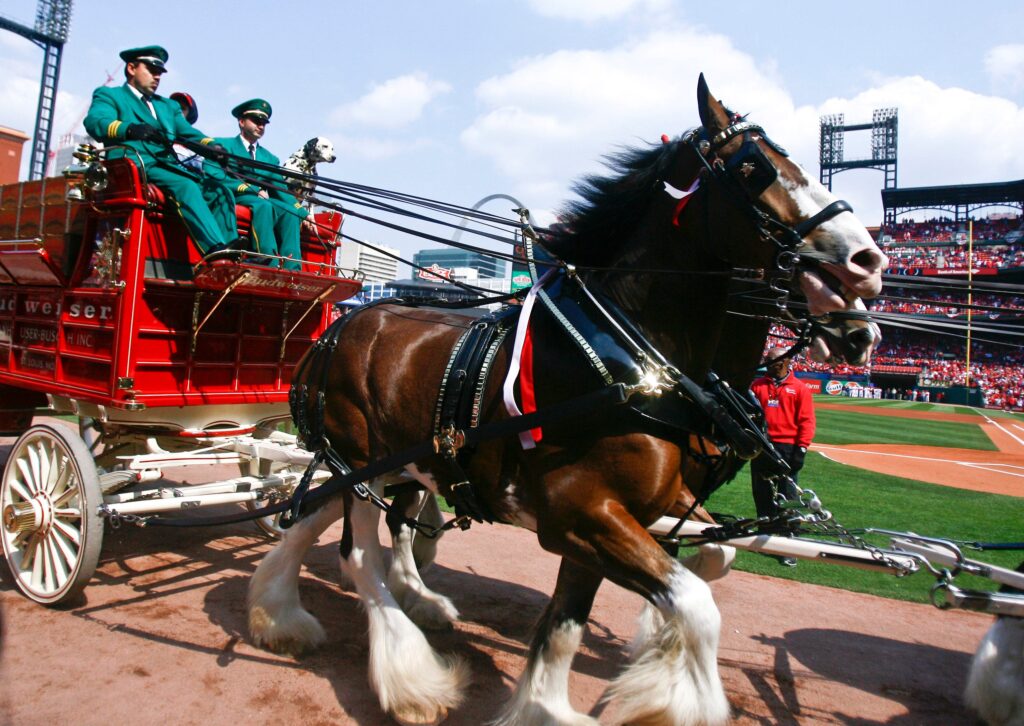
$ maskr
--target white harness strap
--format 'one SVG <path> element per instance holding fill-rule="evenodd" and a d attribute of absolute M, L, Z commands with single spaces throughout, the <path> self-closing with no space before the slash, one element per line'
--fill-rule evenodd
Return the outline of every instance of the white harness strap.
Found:
<path fill-rule="evenodd" d="M 532 286 L 523 303 L 521 312 L 517 324 L 512 356 L 508 372 L 503 387 L 503 398 L 507 412 L 513 417 L 523 415 L 515 400 L 514 385 L 520 374 L 522 349 L 526 336 L 532 310 L 539 292 L 555 272 L 557 268 L 551 268 Z M 524 450 L 535 448 L 536 444 L 529 429 L 518 434 L 522 446 Z"/>

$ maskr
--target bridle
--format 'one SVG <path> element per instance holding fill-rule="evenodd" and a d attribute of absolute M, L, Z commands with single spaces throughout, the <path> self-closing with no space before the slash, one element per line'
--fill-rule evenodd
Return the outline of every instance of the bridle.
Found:
<path fill-rule="evenodd" d="M 797 251 L 804 243 L 805 238 L 820 226 L 843 212 L 852 212 L 851 204 L 843 200 L 834 201 L 809 218 L 792 227 L 758 205 L 758 198 L 778 177 L 778 170 L 754 139 L 753 134 L 758 133 L 763 141 L 778 154 L 788 157 L 788 153 L 768 137 L 759 125 L 735 117 L 732 124 L 711 138 L 704 126 L 692 131 L 682 139 L 692 148 L 702 167 L 700 175 L 716 182 L 727 192 L 725 196 L 752 222 L 761 240 L 774 244 L 776 248 L 772 269 L 765 271 L 764 281 L 774 297 L 775 304 L 780 312 L 786 310 L 789 302 L 789 290 L 797 267 L 808 267 L 818 264 L 812 258 L 800 256 Z M 736 137 L 741 135 L 743 140 L 740 148 L 725 161 L 717 153 Z M 704 184 L 705 194 L 709 193 L 709 185 Z"/>

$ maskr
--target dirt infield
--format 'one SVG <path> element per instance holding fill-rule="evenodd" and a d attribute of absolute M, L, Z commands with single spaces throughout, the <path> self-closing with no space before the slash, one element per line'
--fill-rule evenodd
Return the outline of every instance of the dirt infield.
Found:
<path fill-rule="evenodd" d="M 0 583 L 0 602 L 6 621 L 6 638 L 0 664 L 0 724 L 18 726 L 74 722 L 83 726 L 254 723 L 376 725 L 385 723 L 367 686 L 366 620 L 355 597 L 337 585 L 336 525 L 311 552 L 301 584 L 302 598 L 325 626 L 329 641 L 323 649 L 298 661 L 256 649 L 246 641 L 245 596 L 248 576 L 270 545 L 246 525 L 236 525 L 215 533 L 192 530 L 125 529 L 108 536 L 101 567 L 80 605 L 59 611 L 32 605 L 13 590 L 6 572 Z M 991 618 L 742 573 L 733 573 L 712 587 L 723 616 L 720 665 L 737 724 L 975 724 L 959 699 L 971 654 Z M 428 573 L 428 584 L 452 596 L 465 618 L 453 632 L 430 636 L 436 647 L 469 660 L 475 677 L 465 704 L 447 720 L 455 726 L 478 726 L 494 715 L 522 669 L 531 627 L 543 608 L 555 580 L 558 559 L 541 551 L 531 533 L 504 526 L 474 528 L 445 537 L 438 564 Z M 614 706 L 599 703 L 608 683 L 625 663 L 640 599 L 607 582 L 601 590 L 570 681 L 573 705 L 607 723 L 615 723 Z"/>
<path fill-rule="evenodd" d="M 882 444 L 823 445 L 813 444 L 812 449 L 837 462 L 880 473 L 942 485 L 977 491 L 1024 497 L 1024 429 L 1015 419 L 994 419 L 984 415 L 957 414 L 826 403 L 817 402 L 816 408 L 830 410 L 922 420 L 951 421 L 978 425 L 998 448 L 997 452 L 968 449 Z"/>

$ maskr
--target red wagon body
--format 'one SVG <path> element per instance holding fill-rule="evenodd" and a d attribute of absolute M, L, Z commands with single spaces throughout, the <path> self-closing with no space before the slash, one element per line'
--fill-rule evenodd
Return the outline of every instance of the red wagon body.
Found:
<path fill-rule="evenodd" d="M 289 380 L 298 361 L 336 315 L 334 304 L 360 291 L 359 274 L 337 270 L 334 261 L 342 216 L 339 212 L 317 212 L 302 233 L 302 270 L 293 272 L 267 266 L 268 256 L 225 251 L 201 258 L 171 201 L 144 179 L 144 171 L 127 159 L 101 161 L 95 151 L 84 147 L 76 156 L 85 162 L 67 179 L 57 178 L 0 186 L 0 431 L 18 435 L 0 481 L 0 535 L 6 561 L 20 590 L 38 603 L 56 604 L 75 596 L 90 579 L 98 559 L 105 522 L 135 521 L 199 507 L 241 503 L 253 507 L 290 496 L 311 457 L 290 434 L 277 430 L 276 423 L 288 417 Z M 166 482 L 164 469 L 198 466 L 201 482 L 210 464 L 238 464 L 238 477 L 186 486 Z M 78 431 L 50 422 L 31 424 L 39 408 L 78 415 Z M 249 235 L 249 209 L 237 207 L 240 238 Z M 276 521 L 268 517 L 257 521 L 264 530 L 275 533 Z"/>
<path fill-rule="evenodd" d="M 156 408 L 217 407 L 286 402 L 292 368 L 333 317 L 333 303 L 359 292 L 360 280 L 339 276 L 333 261 L 341 213 L 325 212 L 315 215 L 316 233 L 303 232 L 303 271 L 294 273 L 260 264 L 257 258 L 202 260 L 179 219 L 156 187 L 143 184 L 137 167 L 129 160 L 108 161 L 109 185 L 88 204 L 64 201 L 68 186 L 64 179 L 50 179 L 0 187 L 0 384 L 19 390 L 3 393 L 7 419 L 0 428 L 12 430 L 11 416 L 43 401 L 44 396 L 100 406 L 119 419 L 160 421 L 168 426 L 181 426 L 178 414 L 127 416 Z M 248 209 L 238 206 L 241 233 L 248 232 Z M 187 415 L 193 424 L 217 425 L 217 415 L 207 422 Z"/>

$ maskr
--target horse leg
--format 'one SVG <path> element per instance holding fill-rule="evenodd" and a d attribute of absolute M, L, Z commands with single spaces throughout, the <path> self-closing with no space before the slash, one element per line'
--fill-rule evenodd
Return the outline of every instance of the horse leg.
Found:
<path fill-rule="evenodd" d="M 967 704 L 980 714 L 987 723 L 995 725 L 1024 725 L 1024 647 L 1024 618 L 1008 617 L 999 617 L 987 632 L 973 657 L 964 696 Z"/>
<path fill-rule="evenodd" d="M 421 569 L 415 555 L 417 541 L 431 542 L 436 549 L 436 541 L 419 534 L 404 522 L 406 517 L 414 517 L 433 504 L 433 510 L 440 514 L 434 495 L 428 491 L 402 493 L 396 496 L 386 519 L 392 537 L 393 559 L 388 576 L 388 586 L 397 601 L 412 621 L 422 628 L 433 630 L 449 629 L 460 614 L 449 598 L 434 592 L 427 587 L 419 575 Z"/>
<path fill-rule="evenodd" d="M 415 563 L 417 568 L 421 573 L 426 571 L 434 563 L 438 544 L 443 532 L 439 532 L 437 536 L 433 538 L 422 536 L 418 534 L 413 537 L 412 550 Z M 424 493 L 424 503 L 418 517 L 422 523 L 435 529 L 443 525 L 445 521 L 436 497 L 431 493 Z"/>
<path fill-rule="evenodd" d="M 973 657 L 964 695 L 966 702 L 990 724 L 1002 726 L 1024 725 L 1024 624 L 1024 617 L 999 616 L 984 637 Z M 1016 588 L 1005 585 L 1000 588 L 1001 592 L 1024 594 Z M 1016 569 L 1024 574 L 1024 561 Z"/>
<path fill-rule="evenodd" d="M 384 711 L 402 724 L 433 724 L 445 719 L 448 710 L 460 704 L 468 673 L 465 664 L 460 660 L 442 657 L 434 651 L 419 628 L 406 616 L 385 583 L 386 568 L 378 534 L 379 511 L 371 504 L 349 498 L 350 506 L 340 547 L 342 569 L 354 583 L 366 610 L 369 623 L 369 667 L 370 681 Z"/>
<path fill-rule="evenodd" d="M 682 564 L 706 582 L 710 582 L 719 579 L 729 573 L 736 555 L 736 549 L 732 546 L 713 543 L 709 543 L 698 546 L 694 554 L 682 560 Z"/>
<path fill-rule="evenodd" d="M 644 596 L 658 612 L 647 623 L 648 632 L 634 649 L 634 660 L 612 685 L 609 697 L 617 697 L 619 718 L 624 723 L 652 726 L 691 726 L 726 723 L 730 709 L 718 674 L 717 653 L 720 625 L 720 615 L 706 583 L 663 550 L 646 530 L 620 506 L 603 502 L 600 507 L 589 508 L 589 521 L 577 522 L 573 532 L 567 532 L 554 521 L 538 529 L 542 545 L 550 551 L 557 551 L 591 567 L 616 583 Z"/>
<path fill-rule="evenodd" d="M 320 645 L 325 639 L 324 630 L 315 617 L 302 607 L 298 589 L 299 577 L 303 556 L 329 526 L 344 515 L 344 502 L 339 498 L 334 498 L 287 529 L 278 545 L 264 557 L 250 581 L 248 596 L 249 630 L 255 644 L 277 652 L 298 654 L 307 649 Z"/>
<path fill-rule="evenodd" d="M 653 589 L 650 600 L 656 611 L 649 614 L 648 632 L 642 632 L 632 650 L 634 660 L 617 679 L 610 690 L 610 697 L 618 697 L 621 720 L 626 723 L 649 726 L 724 724 L 729 720 L 730 711 L 717 670 L 717 653 L 720 625 L 720 615 L 706 583 L 679 563 L 672 562 L 662 585 Z"/>
<path fill-rule="evenodd" d="M 494 724 L 498 726 L 532 726 L 537 723 L 549 726 L 596 726 L 597 721 L 574 710 L 570 703 L 568 691 L 568 681 L 571 664 L 579 645 L 598 587 L 604 578 L 563 558 L 553 596 L 539 622 L 532 638 L 526 667 L 517 684 L 514 694 Z"/>

